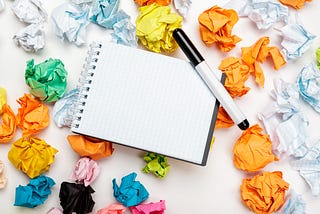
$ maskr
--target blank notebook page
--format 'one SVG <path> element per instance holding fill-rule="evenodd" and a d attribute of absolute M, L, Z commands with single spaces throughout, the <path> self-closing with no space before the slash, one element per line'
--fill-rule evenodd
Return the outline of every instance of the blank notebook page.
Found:
<path fill-rule="evenodd" d="M 206 161 L 215 121 L 216 100 L 190 63 L 182 60 L 143 50 L 105 42 L 100 49 L 100 53 L 95 64 L 94 75 L 89 85 L 90 89 L 86 98 L 78 127 L 73 126 L 72 131 L 78 133 L 106 140 L 120 144 L 157 153 L 195 163 L 204 165 Z"/>

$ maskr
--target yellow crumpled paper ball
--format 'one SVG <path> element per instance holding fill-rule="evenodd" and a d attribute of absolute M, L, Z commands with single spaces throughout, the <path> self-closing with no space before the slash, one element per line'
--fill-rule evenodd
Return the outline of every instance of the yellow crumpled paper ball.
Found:
<path fill-rule="evenodd" d="M 0 87 L 0 116 L 3 112 L 3 109 L 2 108 L 5 103 L 6 105 L 7 100 L 7 96 L 6 91 L 4 88 Z"/>
<path fill-rule="evenodd" d="M 11 162 L 17 169 L 22 171 L 26 174 L 31 178 L 34 178 L 49 170 L 50 166 L 54 161 L 54 155 L 59 151 L 52 147 L 43 140 L 39 138 L 35 137 L 22 137 L 13 143 L 11 149 L 8 153 L 8 158 Z"/>
<path fill-rule="evenodd" d="M 180 27 L 183 19 L 182 17 L 175 13 L 170 13 L 170 6 L 161 6 L 155 3 L 150 5 L 144 6 L 139 8 L 140 13 L 136 20 L 136 34 L 139 39 L 144 46 L 148 49 L 152 51 L 160 53 L 162 50 L 166 52 L 172 52 L 178 48 L 178 45 L 174 39 L 172 35 L 173 30 Z"/>

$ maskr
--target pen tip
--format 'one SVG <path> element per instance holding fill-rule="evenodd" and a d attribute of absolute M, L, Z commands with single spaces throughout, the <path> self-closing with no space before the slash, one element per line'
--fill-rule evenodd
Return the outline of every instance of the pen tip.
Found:
<path fill-rule="evenodd" d="M 249 128 L 250 125 L 249 124 L 248 120 L 247 119 L 243 120 L 240 124 L 239 122 L 238 126 L 241 130 L 245 130 Z"/>

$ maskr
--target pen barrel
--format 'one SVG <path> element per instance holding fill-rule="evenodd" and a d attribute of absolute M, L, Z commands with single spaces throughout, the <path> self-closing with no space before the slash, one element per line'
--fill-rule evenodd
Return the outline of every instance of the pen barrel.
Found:
<path fill-rule="evenodd" d="M 238 125 L 239 124 L 240 124 L 247 119 L 238 107 L 234 102 L 232 98 L 223 85 L 216 77 L 213 72 L 205 61 L 199 63 L 195 68 L 212 93 L 220 103 L 234 122 Z"/>

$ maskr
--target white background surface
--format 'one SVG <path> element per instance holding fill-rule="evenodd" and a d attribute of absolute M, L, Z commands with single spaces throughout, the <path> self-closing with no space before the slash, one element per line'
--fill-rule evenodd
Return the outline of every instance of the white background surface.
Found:
<path fill-rule="evenodd" d="M 203 167 L 189 164 L 180 161 L 169 159 L 171 170 L 165 179 L 161 180 L 150 174 L 145 174 L 140 171 L 145 165 L 142 157 L 144 152 L 116 145 L 114 153 L 111 157 L 100 160 L 101 173 L 92 185 L 95 192 L 92 197 L 96 203 L 93 212 L 116 201 L 113 195 L 111 179 L 117 178 L 118 183 L 122 177 L 132 172 L 138 172 L 137 180 L 141 181 L 150 193 L 150 198 L 145 202 L 153 202 L 166 199 L 167 213 L 171 214 L 184 213 L 250 213 L 249 209 L 241 203 L 239 187 L 243 178 L 252 176 L 236 169 L 233 164 L 233 145 L 242 132 L 237 127 L 215 130 L 216 139 L 209 156 L 207 166 Z M 58 58 L 63 61 L 68 72 L 68 90 L 75 87 L 87 50 L 87 45 L 79 48 L 72 44 L 63 43 L 54 34 L 50 18 L 45 25 L 46 35 L 46 45 L 43 51 L 36 54 L 27 53 L 22 49 L 17 47 L 12 40 L 13 34 L 25 26 L 18 20 L 10 9 L 11 1 L 5 0 L 6 8 L 0 14 L 0 85 L 7 89 L 8 103 L 16 113 L 18 106 L 16 100 L 29 91 L 24 79 L 24 74 L 27 60 L 34 58 L 36 65 L 48 58 Z M 12 144 L 0 145 L 0 158 L 5 164 L 8 183 L 5 189 L 0 190 L 0 207 L 1 213 L 45 213 L 53 206 L 59 206 L 59 191 L 61 182 L 67 181 L 74 164 L 80 158 L 70 147 L 66 138 L 70 132 L 68 128 L 58 129 L 51 117 L 51 125 L 37 136 L 45 140 L 51 145 L 59 150 L 49 171 L 45 175 L 53 178 L 57 184 L 52 188 L 53 192 L 44 204 L 33 209 L 14 207 L 15 189 L 18 185 L 28 185 L 29 179 L 25 174 L 15 169 L 6 156 Z M 236 100 L 239 105 L 248 118 L 252 125 L 256 123 L 262 125 L 257 118 L 257 113 L 261 112 L 270 102 L 269 92 L 273 87 L 272 78 L 282 78 L 289 82 L 294 82 L 302 67 L 315 59 L 314 55 L 315 51 L 320 45 L 320 29 L 318 25 L 320 6 L 318 0 L 306 4 L 304 8 L 298 11 L 301 20 L 309 31 L 318 36 L 314 41 L 312 46 L 302 58 L 290 62 L 284 67 L 278 71 L 274 71 L 269 60 L 262 65 L 266 79 L 264 88 L 259 88 L 254 82 L 252 77 L 246 82 L 251 89 L 248 94 Z M 262 36 L 270 36 L 271 44 L 280 47 L 281 37 L 275 29 L 260 30 L 247 18 L 241 18 L 232 32 L 243 39 L 232 52 L 222 53 L 215 46 L 208 48 L 202 42 L 199 35 L 197 18 L 200 13 L 216 4 L 220 4 L 225 1 L 215 1 L 211 0 L 201 1 L 194 0 L 188 16 L 183 23 L 183 27 L 212 67 L 217 67 L 222 59 L 228 56 L 241 57 L 240 46 L 250 46 Z M 295 170 L 291 169 L 288 160 L 284 158 L 277 162 L 273 162 L 262 170 L 267 171 L 282 170 L 284 178 L 297 193 L 302 194 L 305 201 L 307 213 L 318 213 L 320 209 L 320 198 L 312 197 L 311 191 L 305 182 Z M 313 139 L 320 139 L 319 132 L 317 126 L 320 120 L 320 115 L 316 113 L 308 106 L 304 105 L 305 113 L 310 121 L 309 135 Z M 87 28 L 87 43 L 95 39 L 103 40 L 109 37 L 109 32 L 91 23 Z M 138 13 L 138 8 L 132 0 L 121 0 L 120 7 L 130 14 L 133 24 Z M 60 0 L 45 0 L 44 7 L 50 16 L 53 8 L 66 1 Z M 179 49 L 172 56 L 186 59 Z M 19 129 L 15 136 L 16 140 L 21 137 L 21 132 Z"/>

